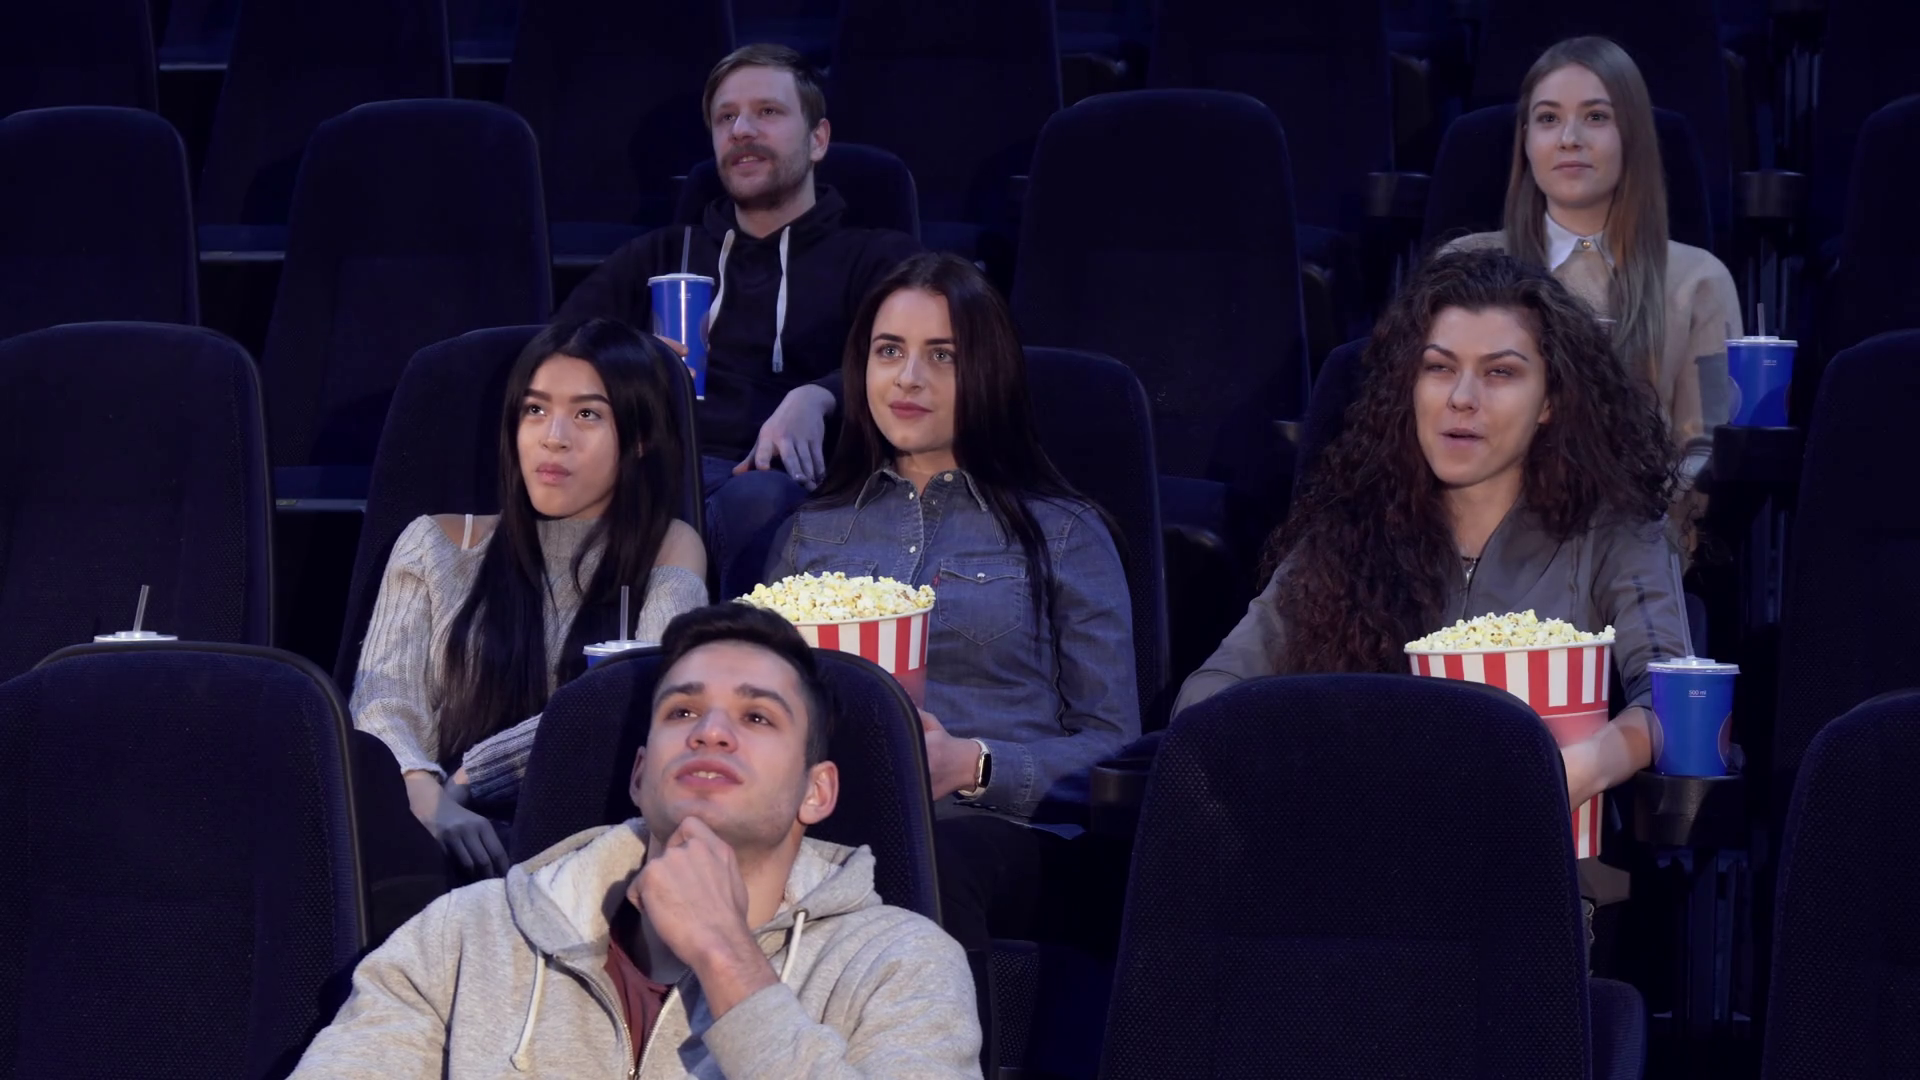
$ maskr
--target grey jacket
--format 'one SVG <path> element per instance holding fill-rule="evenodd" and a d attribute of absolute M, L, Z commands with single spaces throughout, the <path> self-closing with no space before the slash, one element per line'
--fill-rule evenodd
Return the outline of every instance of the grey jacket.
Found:
<path fill-rule="evenodd" d="M 1482 615 L 1534 610 L 1541 618 L 1559 618 L 1586 632 L 1615 627 L 1612 659 L 1624 690 L 1621 707 L 1651 704 L 1650 661 L 1687 654 L 1688 632 L 1679 561 L 1663 522 L 1601 526 L 1565 542 L 1554 541 L 1525 506 L 1516 506 L 1490 536 L 1470 581 L 1460 564 L 1454 564 L 1448 609 L 1440 625 Z M 1215 653 L 1185 682 L 1173 708 L 1176 713 L 1242 680 L 1278 674 L 1276 660 L 1288 629 L 1277 607 L 1287 570 L 1284 564 Z"/>
<path fill-rule="evenodd" d="M 359 964 L 348 1003 L 306 1051 L 295 1078 L 637 1077 L 643 1080 L 678 1078 L 978 1078 L 979 1030 L 972 979 L 961 948 L 934 924 L 913 912 L 884 905 L 874 890 L 871 851 L 805 839 L 788 880 L 785 903 L 756 936 L 781 978 L 715 1020 L 690 974 L 672 989 L 637 1070 L 620 996 L 605 970 L 610 924 L 645 856 L 646 828 L 638 820 L 576 834 L 497 880 L 472 885 L 440 898 Z"/>

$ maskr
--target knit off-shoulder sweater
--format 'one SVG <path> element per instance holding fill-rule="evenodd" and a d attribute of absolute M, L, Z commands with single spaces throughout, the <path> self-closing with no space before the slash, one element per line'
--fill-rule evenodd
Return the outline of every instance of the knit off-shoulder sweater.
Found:
<path fill-rule="evenodd" d="M 350 707 L 357 727 L 380 738 L 392 750 L 403 771 L 426 771 L 444 780 L 447 773 L 437 760 L 440 711 L 448 697 L 443 660 L 451 625 L 472 588 L 490 537 L 463 543 L 450 538 L 435 519 L 424 516 L 412 522 L 395 543 L 363 646 Z M 573 560 L 595 521 L 549 520 L 538 525 L 552 601 L 545 624 L 550 693 L 555 687 L 561 652 L 582 599 L 573 575 Z M 538 715 L 494 734 L 468 750 L 463 761 L 475 802 L 501 802 L 515 797 L 539 719 Z M 672 617 L 708 603 L 706 585 L 696 574 L 677 566 L 657 566 L 649 576 L 633 637 L 655 643 Z M 582 581 L 590 578 L 601 556 L 597 548 L 587 553 L 579 569 Z"/>

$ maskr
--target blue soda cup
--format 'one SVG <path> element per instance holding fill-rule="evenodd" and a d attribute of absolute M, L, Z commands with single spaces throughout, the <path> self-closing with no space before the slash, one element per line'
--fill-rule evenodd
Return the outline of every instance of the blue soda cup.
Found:
<path fill-rule="evenodd" d="M 688 349 L 684 361 L 693 375 L 697 400 L 704 400 L 708 350 L 706 321 L 714 295 L 714 279 L 705 276 L 683 273 L 652 276 L 649 281 L 653 333 L 680 343 Z"/>
<path fill-rule="evenodd" d="M 585 645 L 583 649 L 589 670 L 611 658 L 627 651 L 648 647 L 651 643 L 635 640 L 611 641 Z"/>
<path fill-rule="evenodd" d="M 1787 426 L 1787 404 L 1797 342 L 1769 336 L 1750 336 L 1726 341 L 1729 373 L 1738 391 L 1738 403 L 1731 422 L 1736 426 L 1781 427 Z"/>
<path fill-rule="evenodd" d="M 1653 661 L 1647 668 L 1652 677 L 1653 710 L 1664 734 L 1663 744 L 1653 767 L 1657 773 L 1680 776 L 1722 776 L 1728 773 L 1733 693 L 1738 666 L 1697 657 Z"/>

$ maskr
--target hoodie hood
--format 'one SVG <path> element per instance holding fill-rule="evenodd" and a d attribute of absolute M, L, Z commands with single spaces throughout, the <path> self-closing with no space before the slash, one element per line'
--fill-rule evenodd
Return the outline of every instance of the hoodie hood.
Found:
<path fill-rule="evenodd" d="M 626 900 L 627 886 L 645 863 L 648 832 L 642 819 L 634 818 L 620 825 L 587 830 L 573 836 L 509 871 L 505 884 L 506 899 L 514 923 L 537 950 L 559 959 L 598 967 L 605 954 L 612 920 Z M 782 902 L 774 917 L 754 932 L 770 956 L 785 942 L 798 917 L 817 921 L 881 904 L 873 885 L 874 858 L 868 846 L 856 848 L 804 838 L 791 870 Z"/>
<path fill-rule="evenodd" d="M 734 203 L 730 197 L 723 196 L 708 204 L 703 215 L 703 231 L 717 243 L 724 244 L 728 235 L 737 232 L 736 244 L 775 247 L 783 234 L 791 232 L 793 247 L 803 250 L 841 226 L 846 207 L 843 197 L 831 186 L 815 186 L 815 205 L 784 228 L 764 238 L 754 238 L 739 229 Z"/>

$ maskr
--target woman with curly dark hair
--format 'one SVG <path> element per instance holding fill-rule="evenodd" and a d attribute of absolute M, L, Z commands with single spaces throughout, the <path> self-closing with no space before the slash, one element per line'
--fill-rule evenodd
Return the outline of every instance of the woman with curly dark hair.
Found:
<path fill-rule="evenodd" d="M 1686 654 L 1685 613 L 1678 558 L 1664 525 L 1676 473 L 1676 451 L 1650 387 L 1623 366 L 1592 312 L 1547 271 L 1491 251 L 1438 256 L 1412 281 L 1378 325 L 1367 350 L 1365 383 L 1341 433 L 1309 474 L 1269 552 L 1271 582 L 1217 651 L 1183 686 L 1176 712 L 1243 679 L 1275 674 L 1408 671 L 1404 644 L 1461 618 L 1530 610 L 1589 631 L 1615 627 L 1614 659 L 1625 690 L 1624 710 L 1594 738 L 1563 748 L 1571 805 L 1576 806 L 1650 764 L 1659 732 L 1651 714 L 1650 660 Z"/>

